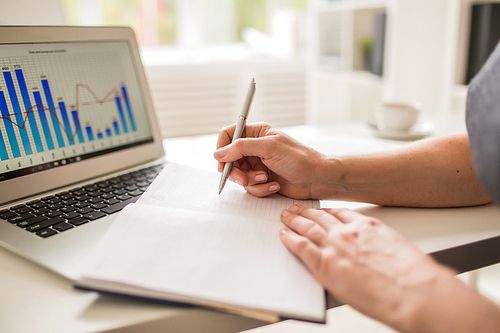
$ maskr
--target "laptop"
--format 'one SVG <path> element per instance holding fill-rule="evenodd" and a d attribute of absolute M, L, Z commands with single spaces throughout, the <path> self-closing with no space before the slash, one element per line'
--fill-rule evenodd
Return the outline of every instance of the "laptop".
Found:
<path fill-rule="evenodd" d="M 95 27 L 1 26 L 0 34 L 0 246 L 73 280 L 77 278 L 78 268 L 88 253 L 98 242 L 120 210 L 129 203 L 137 200 L 161 169 L 165 159 L 162 142 L 133 30 L 126 27 Z"/>

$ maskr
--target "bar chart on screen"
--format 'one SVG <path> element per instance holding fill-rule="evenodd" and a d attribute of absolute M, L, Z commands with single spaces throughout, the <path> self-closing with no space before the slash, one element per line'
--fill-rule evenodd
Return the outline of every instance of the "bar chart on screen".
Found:
<path fill-rule="evenodd" d="M 84 143 L 122 135 L 137 130 L 133 112 L 128 96 L 126 84 L 120 84 L 110 88 L 104 96 L 99 96 L 92 87 L 84 83 L 75 82 L 73 88 L 74 92 L 73 96 L 66 97 L 54 95 L 47 75 L 41 75 L 36 79 L 31 78 L 31 85 L 29 89 L 28 87 L 22 65 L 2 66 L 2 77 L 5 85 L 0 85 L 0 159 L 3 160 Z M 92 113 L 99 113 L 100 123 L 92 122 Z"/>

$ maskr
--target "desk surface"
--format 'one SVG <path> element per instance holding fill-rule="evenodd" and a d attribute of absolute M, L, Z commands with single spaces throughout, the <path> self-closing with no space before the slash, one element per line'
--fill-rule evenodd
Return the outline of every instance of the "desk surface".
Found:
<path fill-rule="evenodd" d="M 196 308 L 178 308 L 152 303 L 99 295 L 95 293 L 74 290 L 70 282 L 64 278 L 32 263 L 0 247 L 0 315 L 0 332 L 77 332 L 110 331 L 116 332 L 195 331 L 235 332 L 259 326 L 260 322 L 228 314 Z M 415 242 L 423 251 L 430 252 L 500 235 L 500 211 L 493 205 L 479 207 L 448 209 L 422 209 L 384 208 L 366 204 L 343 202 L 322 202 L 323 206 L 338 207 L 343 206 L 376 216 Z M 369 152 L 404 145 L 404 142 L 383 140 L 374 138 L 369 128 L 363 124 L 337 124 L 328 126 L 304 126 L 286 129 L 286 132 L 303 142 L 327 154 L 340 154 L 352 152 Z M 337 330 L 346 331 L 343 327 L 349 327 L 349 332 L 363 332 L 367 331 L 392 332 L 387 328 L 361 315 L 346 306 L 328 310 L 328 325 L 319 325 L 289 321 L 257 328 L 257 332 L 319 332 Z M 178 138 L 165 140 L 168 160 L 179 163 L 196 166 L 216 171 L 216 163 L 212 156 L 215 145 L 216 135 L 188 138 Z M 450 121 L 435 120 L 443 125 L 435 128 L 435 135 L 464 131 L 463 119 Z"/>

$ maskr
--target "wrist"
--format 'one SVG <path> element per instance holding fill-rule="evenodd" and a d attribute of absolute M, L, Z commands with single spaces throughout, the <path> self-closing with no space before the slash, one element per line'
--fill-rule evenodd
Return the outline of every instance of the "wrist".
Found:
<path fill-rule="evenodd" d="M 319 160 L 313 173 L 313 179 L 311 183 L 311 197 L 317 199 L 344 199 L 348 197 L 348 185 L 346 181 L 346 173 L 347 171 L 341 158 L 328 157 L 323 155 L 322 159 Z"/>
<path fill-rule="evenodd" d="M 400 316 L 394 320 L 394 326 L 403 332 L 451 332 L 455 333 L 466 332 L 498 332 L 500 328 L 500 306 L 467 286 L 454 276 L 454 272 L 440 265 L 432 280 L 418 288 L 417 293 L 413 293 L 413 298 L 407 297 L 408 301 L 406 311 L 401 311 Z"/>

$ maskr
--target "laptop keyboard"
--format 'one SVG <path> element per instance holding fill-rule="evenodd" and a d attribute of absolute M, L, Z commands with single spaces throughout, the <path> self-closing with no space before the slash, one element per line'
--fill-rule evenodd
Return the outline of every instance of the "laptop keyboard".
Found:
<path fill-rule="evenodd" d="M 46 238 L 114 213 L 118 212 L 128 204 L 137 201 L 141 195 L 163 168 L 163 165 L 157 165 L 132 172 L 59 193 L 0 210 L 0 219 L 24 229 L 41 237 Z"/>

